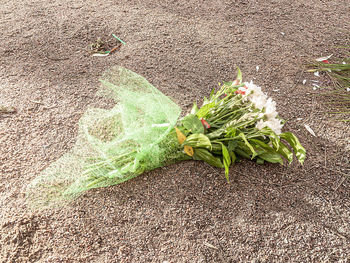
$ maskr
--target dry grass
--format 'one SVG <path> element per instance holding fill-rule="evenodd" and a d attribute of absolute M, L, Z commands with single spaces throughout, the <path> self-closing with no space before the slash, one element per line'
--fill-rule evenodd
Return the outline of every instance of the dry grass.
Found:
<path fill-rule="evenodd" d="M 331 84 L 324 89 L 323 93 L 319 94 L 325 98 L 325 106 L 331 109 L 328 113 L 338 116 L 335 118 L 339 121 L 343 121 L 347 122 L 350 121 L 350 56 L 350 52 L 345 57 L 341 59 L 337 58 L 335 63 L 330 64 L 322 62 L 315 64 L 311 65 L 312 69 L 309 69 L 308 72 L 325 72 L 331 80 Z"/>

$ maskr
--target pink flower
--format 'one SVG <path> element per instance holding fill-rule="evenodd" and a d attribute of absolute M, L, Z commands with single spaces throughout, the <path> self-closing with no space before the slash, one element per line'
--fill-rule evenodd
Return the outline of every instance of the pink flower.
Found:
<path fill-rule="evenodd" d="M 233 80 L 232 86 L 236 86 L 239 85 L 239 81 L 237 78 L 234 82 Z"/>
<path fill-rule="evenodd" d="M 331 55 L 324 57 L 320 57 L 316 59 L 316 61 L 321 62 L 328 64 L 329 64 L 329 63 L 328 59 L 332 57 L 332 55 Z"/>
<path fill-rule="evenodd" d="M 235 93 L 238 94 L 245 95 L 245 91 L 240 90 L 236 90 Z"/>
<path fill-rule="evenodd" d="M 201 118 L 201 122 L 203 126 L 207 129 L 209 129 L 211 126 L 210 125 L 205 119 Z"/>

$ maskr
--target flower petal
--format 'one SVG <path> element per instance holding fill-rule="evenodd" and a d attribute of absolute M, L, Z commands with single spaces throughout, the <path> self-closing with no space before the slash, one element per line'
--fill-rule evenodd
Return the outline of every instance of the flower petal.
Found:
<path fill-rule="evenodd" d="M 201 118 L 201 122 L 203 126 L 207 129 L 209 129 L 211 126 L 210 125 L 205 119 Z"/>
<path fill-rule="evenodd" d="M 326 60 L 327 60 L 332 57 L 333 54 L 330 55 L 325 57 L 320 57 L 316 59 L 316 61 L 321 62 L 325 61 Z"/>
<path fill-rule="evenodd" d="M 316 135 L 312 129 L 311 129 L 309 125 L 305 124 L 304 125 L 305 127 L 308 132 L 312 135 L 316 137 Z"/>

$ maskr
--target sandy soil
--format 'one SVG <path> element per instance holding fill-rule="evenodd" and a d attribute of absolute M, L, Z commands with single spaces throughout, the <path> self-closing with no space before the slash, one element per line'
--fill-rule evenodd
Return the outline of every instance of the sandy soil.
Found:
<path fill-rule="evenodd" d="M 340 0 L 327 1 L 303 0 L 291 2 L 286 0 L 272 1 L 263 0 L 211 1 L 179 0 L 108 1 L 30 0 L 19 1 L 3 0 L 0 6 L 0 106 L 16 107 L 17 113 L 0 114 L 0 262 L 346 262 L 350 261 L 350 210 L 349 149 L 350 125 L 330 121 L 324 112 L 320 99 L 312 94 L 316 92 L 307 86 L 315 76 L 302 73 L 302 64 L 319 56 L 331 54 L 335 45 L 349 44 L 350 18 L 350 4 Z M 267 165 L 261 166 L 248 162 L 237 164 L 231 171 L 232 184 L 227 184 L 221 172 L 202 163 L 191 161 L 156 170 L 118 186 L 90 191 L 69 206 L 58 210 L 39 212 L 28 211 L 25 201 L 26 186 L 44 168 L 71 148 L 75 140 L 78 119 L 89 106 L 104 106 L 104 102 L 95 96 L 98 86 L 98 77 L 112 65 L 122 65 L 144 76 L 164 93 L 170 96 L 187 111 L 194 100 L 199 102 L 220 80 L 233 80 L 236 66 L 241 68 L 247 81 L 253 78 L 277 101 L 280 115 L 288 120 L 287 128 L 296 132 L 309 152 L 305 167 Z M 88 45 L 100 37 L 113 44 L 112 32 L 128 43 L 112 56 L 101 58 L 91 57 L 87 51 Z M 315 138 L 305 130 L 304 124 L 308 124 L 317 134 Z M 304 79 L 308 80 L 306 86 L 301 84 Z"/>

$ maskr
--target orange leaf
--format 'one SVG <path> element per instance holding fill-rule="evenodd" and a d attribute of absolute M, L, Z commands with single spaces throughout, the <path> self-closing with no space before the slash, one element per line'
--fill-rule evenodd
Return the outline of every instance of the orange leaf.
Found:
<path fill-rule="evenodd" d="M 186 139 L 186 137 L 176 126 L 175 129 L 176 131 L 177 137 L 179 144 L 183 144 L 183 143 Z M 192 157 L 194 155 L 194 151 L 192 147 L 187 145 L 185 146 L 184 147 L 184 152 L 188 155 Z"/>
<path fill-rule="evenodd" d="M 178 141 L 180 144 L 184 144 L 183 143 L 186 139 L 186 137 L 176 126 L 175 128 L 176 132 Z"/>
<path fill-rule="evenodd" d="M 184 148 L 184 152 L 188 155 L 192 157 L 194 155 L 194 151 L 192 147 L 190 146 L 185 145 Z"/>

